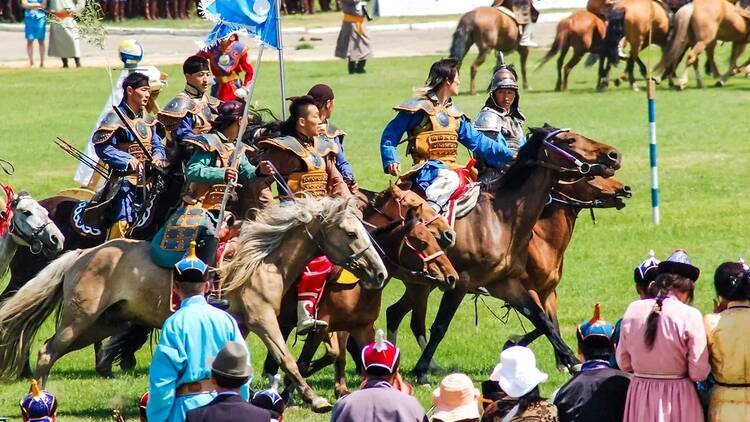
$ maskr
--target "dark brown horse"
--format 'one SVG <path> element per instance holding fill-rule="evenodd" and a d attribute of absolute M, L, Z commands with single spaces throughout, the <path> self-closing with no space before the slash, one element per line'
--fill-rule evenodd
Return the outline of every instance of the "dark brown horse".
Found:
<path fill-rule="evenodd" d="M 555 326 L 522 283 L 528 256 L 528 244 L 532 235 L 532 229 L 545 206 L 550 192 L 560 179 L 580 178 L 583 171 L 588 176 L 598 175 L 611 177 L 620 164 L 620 155 L 613 147 L 597 142 L 578 134 L 545 126 L 540 129 L 533 129 L 528 142 L 520 150 L 517 161 L 499 182 L 490 183 L 477 205 L 469 214 L 456 222 L 457 239 L 456 246 L 448 250 L 449 258 L 458 271 L 460 276 L 455 288 L 445 293 L 428 341 L 415 368 L 416 375 L 423 381 L 433 356 L 466 292 L 483 286 L 492 294 L 503 299 L 527 318 L 549 338 L 567 366 L 578 364 L 576 356 L 555 331 Z M 570 166 L 570 156 L 565 157 L 557 147 L 577 157 L 577 166 Z"/>
<path fill-rule="evenodd" d="M 478 7 L 462 15 L 453 36 L 450 52 L 450 57 L 462 61 L 472 45 L 476 44 L 480 53 L 471 66 L 471 77 L 470 90 L 472 95 L 476 95 L 476 76 L 479 68 L 485 61 L 492 50 L 496 51 L 497 66 L 502 62 L 502 53 L 518 51 L 520 56 L 522 81 L 524 89 L 529 89 L 526 71 L 526 64 L 530 48 L 519 45 L 521 36 L 519 26 L 511 16 L 493 7 Z"/>
<path fill-rule="evenodd" d="M 564 254 L 571 240 L 577 217 L 581 210 L 587 208 L 615 208 L 620 209 L 625 206 L 622 197 L 630 197 L 630 189 L 612 178 L 608 179 L 597 178 L 582 178 L 574 183 L 558 184 L 551 194 L 551 200 L 534 226 L 532 239 L 529 243 L 526 274 L 520 281 L 538 305 L 544 309 L 549 319 L 553 322 L 556 334 L 560 335 L 557 313 L 557 294 L 556 289 L 562 277 Z M 420 286 L 408 285 L 403 296 L 387 310 L 387 320 L 389 336 L 394 340 L 399 326 L 406 314 L 411 310 L 411 329 L 420 346 L 426 344 L 426 327 L 425 322 L 427 301 L 431 290 Z M 517 344 L 527 345 L 543 334 L 543 330 L 536 328 L 518 341 Z M 433 361 L 430 369 L 439 369 Z M 563 357 L 556 354 L 559 360 Z"/>
<path fill-rule="evenodd" d="M 555 39 L 550 49 L 540 62 L 537 69 L 541 67 L 559 53 L 557 61 L 557 79 L 554 91 L 568 92 L 568 80 L 571 70 L 576 66 L 586 53 L 598 54 L 606 32 L 606 25 L 605 18 L 613 2 L 612 0 L 588 0 L 587 10 L 574 11 L 571 15 L 561 20 L 557 25 Z M 566 65 L 564 61 L 569 49 L 573 49 L 573 55 Z"/>

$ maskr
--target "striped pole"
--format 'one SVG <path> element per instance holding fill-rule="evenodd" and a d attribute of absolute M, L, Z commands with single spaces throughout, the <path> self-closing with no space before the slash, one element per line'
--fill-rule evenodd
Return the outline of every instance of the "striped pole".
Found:
<path fill-rule="evenodd" d="M 651 174 L 651 189 L 652 219 L 654 225 L 659 225 L 660 221 L 659 198 L 658 176 L 657 157 L 656 128 L 655 92 L 655 82 L 652 78 L 648 78 L 648 108 L 649 130 L 649 146 Z"/>

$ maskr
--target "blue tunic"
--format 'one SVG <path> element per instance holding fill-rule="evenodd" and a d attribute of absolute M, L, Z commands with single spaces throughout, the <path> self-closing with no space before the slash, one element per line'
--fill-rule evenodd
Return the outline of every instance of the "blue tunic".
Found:
<path fill-rule="evenodd" d="M 336 162 L 335 164 L 346 184 L 350 185 L 355 182 L 355 178 L 353 170 L 350 164 L 346 158 L 344 151 L 343 144 L 339 136 L 334 137 L 334 142 L 338 145 L 339 151 L 335 157 Z"/>
<path fill-rule="evenodd" d="M 108 165 L 117 176 L 125 175 L 128 170 L 128 164 L 134 156 L 127 152 L 117 149 L 117 144 L 135 144 L 135 137 L 129 131 L 123 128 L 118 128 L 108 140 L 94 145 L 97 156 Z M 107 219 L 110 224 L 117 221 L 125 220 L 130 224 L 136 219 L 135 204 L 139 201 L 137 197 L 137 189 L 128 182 L 123 182 L 119 191 L 113 200 L 107 212 Z M 162 140 L 158 133 L 151 127 L 153 134 L 151 139 L 152 157 L 164 160 L 166 156 Z M 123 100 L 118 107 L 123 113 L 131 118 L 135 117 L 133 113 Z"/>
<path fill-rule="evenodd" d="M 492 166 L 498 168 L 512 160 L 514 153 L 506 146 L 505 142 L 499 142 L 484 135 L 477 130 L 466 117 L 462 116 L 459 123 L 458 138 L 459 142 L 475 154 L 483 159 Z M 387 167 L 391 164 L 399 162 L 397 147 L 404 134 L 412 130 L 424 120 L 427 115 L 423 110 L 412 113 L 400 110 L 394 119 L 389 122 L 382 134 L 380 146 L 383 169 L 387 174 Z"/>
<path fill-rule="evenodd" d="M 46 14 L 44 10 L 40 8 L 36 9 L 24 9 L 25 36 L 27 40 L 35 40 L 44 41 L 46 37 Z M 42 4 L 44 0 L 28 0 L 29 3 L 36 4 Z"/>
<path fill-rule="evenodd" d="M 180 422 L 184 421 L 189 410 L 206 405 L 216 397 L 215 391 L 211 393 L 176 396 L 176 390 L 183 384 L 195 382 L 210 378 L 211 370 L 207 359 L 215 357 L 227 341 L 245 342 L 234 319 L 227 313 L 207 304 L 203 296 L 199 295 L 186 298 L 181 302 L 181 307 L 167 319 L 162 327 L 158 345 L 154 353 L 149 372 L 149 399 L 147 407 L 147 417 L 149 421 L 159 421 Z M 249 400 L 249 383 L 242 386 L 240 392 L 244 400 Z"/>

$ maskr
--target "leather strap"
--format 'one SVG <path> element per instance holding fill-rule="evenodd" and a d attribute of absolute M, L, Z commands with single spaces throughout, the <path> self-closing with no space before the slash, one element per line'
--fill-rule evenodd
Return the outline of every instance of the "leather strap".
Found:
<path fill-rule="evenodd" d="M 205 379 L 197 381 L 183 384 L 178 387 L 176 391 L 176 395 L 179 396 L 209 393 L 215 390 L 216 387 L 210 379 Z"/>

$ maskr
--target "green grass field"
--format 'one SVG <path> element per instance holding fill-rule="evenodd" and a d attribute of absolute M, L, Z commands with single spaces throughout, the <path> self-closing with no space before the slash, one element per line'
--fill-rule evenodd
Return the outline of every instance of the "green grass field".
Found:
<path fill-rule="evenodd" d="M 695 305 L 703 312 L 711 311 L 713 269 L 721 262 L 750 256 L 746 235 L 750 204 L 745 193 L 750 171 L 745 159 L 750 153 L 750 137 L 746 132 L 747 110 L 750 105 L 750 81 L 737 77 L 725 88 L 675 92 L 662 88 L 658 91 L 657 102 L 662 225 L 651 225 L 646 106 L 645 94 L 614 88 L 604 95 L 594 92 L 595 70 L 579 68 L 574 72 L 569 95 L 552 92 L 555 70 L 550 66 L 529 75 L 533 91 L 522 92 L 522 107 L 531 126 L 548 123 L 570 128 L 591 138 L 617 146 L 625 157 L 617 178 L 633 187 L 634 195 L 624 210 L 597 212 L 597 225 L 583 212 L 566 259 L 564 280 L 559 289 L 560 319 L 565 340 L 575 348 L 575 325 L 590 317 L 594 302 L 602 302 L 605 319 L 617 320 L 633 297 L 632 269 L 652 247 L 661 259 L 676 247 L 684 247 L 705 274 L 698 283 Z M 73 187 L 72 177 L 76 163 L 52 144 L 56 136 L 70 138 L 74 144 L 83 145 L 109 92 L 109 83 L 102 69 L 42 70 L 0 70 L 5 91 L 0 104 L 0 157 L 13 161 L 18 171 L 11 177 L 2 176 L 2 181 L 42 199 L 62 188 Z M 381 171 L 377 144 L 383 127 L 394 114 L 389 107 L 409 97 L 413 89 L 420 86 L 434 57 L 371 60 L 367 76 L 346 76 L 341 62 L 290 63 L 287 67 L 287 94 L 303 94 L 313 83 L 326 82 L 335 89 L 337 106 L 333 120 L 348 132 L 347 151 L 362 186 L 371 189 L 383 189 L 389 180 Z M 64 357 L 54 366 L 48 387 L 58 395 L 62 421 L 107 419 L 114 407 L 121 407 L 128 418 L 136 418 L 136 400 L 146 388 L 151 350 L 147 347 L 138 353 L 139 364 L 134 372 L 117 374 L 111 381 L 98 378 L 93 369 L 93 348 L 87 348 Z M 488 376 L 507 337 L 530 328 L 513 315 L 502 325 L 480 303 L 478 327 L 474 325 L 474 306 L 468 299 L 461 307 L 435 358 L 446 368 L 468 373 L 477 384 Z M 264 105 L 280 109 L 276 67 L 268 65 L 261 70 L 255 98 Z M 542 392 L 549 394 L 568 378 L 556 370 L 550 345 L 542 339 L 533 345 L 541 367 L 551 375 Z M 0 416 L 19 417 L 17 402 L 28 386 L 27 382 L 0 381 Z M 406 322 L 399 337 L 403 369 L 407 376 L 420 354 Z M 311 383 L 320 393 L 332 399 L 332 368 L 312 378 Z M 172 80 L 159 101 L 163 104 L 182 87 L 177 66 L 165 68 Z M 472 117 L 479 111 L 485 97 L 463 95 L 455 99 Z M 329 415 L 316 416 L 303 407 L 289 410 L 287 421 L 324 421 Z M 266 352 L 255 337 L 251 336 L 250 343 L 255 369 L 259 371 Z M 392 281 L 387 287 L 383 306 L 391 305 L 404 289 L 400 281 Z M 432 387 L 417 387 L 417 396 L 427 409 L 430 405 L 430 394 L 441 378 L 431 377 Z M 41 330 L 33 351 L 54 332 L 51 320 Z M 490 75 L 490 64 L 480 71 L 480 86 L 484 86 Z M 433 319 L 439 298 L 436 294 L 431 301 L 429 320 Z M 495 313 L 500 311 L 500 301 L 488 300 Z M 357 376 L 350 372 L 349 385 L 357 386 Z M 462 85 L 468 91 L 468 71 Z M 262 386 L 259 375 L 254 386 Z"/>

